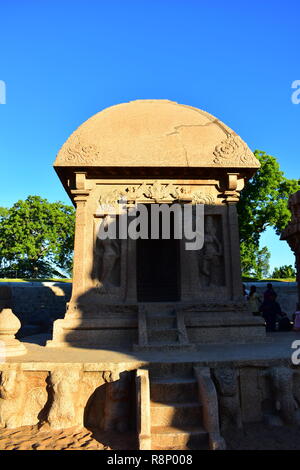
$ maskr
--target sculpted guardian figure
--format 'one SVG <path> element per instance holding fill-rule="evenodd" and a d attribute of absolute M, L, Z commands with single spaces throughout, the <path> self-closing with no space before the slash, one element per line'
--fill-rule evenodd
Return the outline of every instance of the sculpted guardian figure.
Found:
<path fill-rule="evenodd" d="M 217 232 L 213 217 L 208 215 L 205 219 L 205 236 L 203 249 L 200 252 L 200 264 L 199 268 L 201 276 L 207 286 L 216 286 L 220 285 L 220 271 L 221 267 L 222 245 L 217 235 Z"/>

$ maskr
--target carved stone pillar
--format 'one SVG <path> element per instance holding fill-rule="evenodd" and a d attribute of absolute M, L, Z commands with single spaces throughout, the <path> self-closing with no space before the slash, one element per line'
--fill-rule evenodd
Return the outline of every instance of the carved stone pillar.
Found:
<path fill-rule="evenodd" d="M 77 301 L 79 297 L 85 293 L 86 289 L 85 281 L 86 279 L 86 226 L 87 220 L 86 209 L 86 205 L 90 190 L 86 188 L 86 172 L 79 172 L 75 174 L 76 189 L 71 190 L 76 207 L 75 235 L 74 248 L 74 259 L 73 276 L 72 297 L 70 302 L 70 306 Z M 71 308 L 69 313 L 73 313 Z"/>
<path fill-rule="evenodd" d="M 242 295 L 242 281 L 241 274 L 240 253 L 240 249 L 239 232 L 237 211 L 235 203 L 229 202 L 228 205 L 227 219 L 227 223 L 230 245 L 230 257 L 229 257 L 231 265 L 230 268 L 232 280 L 231 283 L 231 300 L 237 300 L 241 299 Z"/>
<path fill-rule="evenodd" d="M 223 183 L 223 191 L 224 201 L 227 206 L 227 226 L 229 245 L 230 243 L 228 260 L 230 264 L 230 268 L 229 272 L 231 279 L 231 300 L 240 300 L 242 297 L 242 281 L 241 274 L 240 251 L 239 228 L 238 218 L 236 205 L 240 197 L 240 192 L 244 186 L 244 180 L 239 178 L 239 173 L 227 173 L 227 177 Z"/>

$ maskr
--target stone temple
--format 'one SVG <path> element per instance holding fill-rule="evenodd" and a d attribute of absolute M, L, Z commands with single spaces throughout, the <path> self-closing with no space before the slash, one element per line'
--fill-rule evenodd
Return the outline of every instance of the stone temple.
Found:
<path fill-rule="evenodd" d="M 69 138 L 58 153 L 54 166 L 66 190 L 76 207 L 76 222 L 73 291 L 65 318 L 55 322 L 53 341 L 48 346 L 94 346 L 129 347 L 145 349 L 194 347 L 204 342 L 250 341 L 265 336 L 263 322 L 247 313 L 243 302 L 239 250 L 238 224 L 236 206 L 245 181 L 255 173 L 259 163 L 243 140 L 218 119 L 201 110 L 166 100 L 142 100 L 117 105 L 100 112 L 81 125 Z M 126 198 L 125 210 L 129 211 L 136 204 L 144 204 L 150 208 L 151 204 L 205 204 L 205 241 L 203 250 L 187 250 L 184 239 L 129 239 L 100 240 L 97 236 L 99 226 L 119 213 L 118 200 Z"/>
<path fill-rule="evenodd" d="M 92 431 L 97 441 L 115 449 L 150 449 L 155 450 L 180 449 L 225 449 L 228 431 L 233 430 L 236 436 L 243 436 L 243 427 L 251 423 L 296 426 L 300 424 L 300 374 L 298 365 L 291 360 L 291 345 L 298 333 L 266 335 L 263 319 L 248 313 L 243 296 L 240 263 L 238 223 L 236 205 L 245 182 L 254 175 L 260 164 L 243 140 L 221 121 L 204 111 L 165 100 L 141 100 L 110 107 L 90 118 L 73 133 L 59 151 L 54 166 L 60 179 L 76 208 L 74 264 L 72 295 L 64 318 L 54 322 L 53 336 L 37 339 L 32 336 L 19 341 L 13 337 L 21 324 L 14 314 L 9 288 L 0 288 L 0 428 L 16 429 L 25 426 L 54 431 L 84 427 Z M 156 238 L 123 237 L 119 226 L 124 219 L 129 226 L 133 209 L 143 206 L 152 231 L 152 209 L 159 204 L 166 208 L 190 208 L 191 219 L 196 227 L 200 216 L 204 222 L 202 249 L 187 250 L 188 235 L 182 238 L 175 237 L 180 218 L 174 215 L 172 229 L 167 239 L 160 227 Z M 290 200 L 293 217 L 283 236 L 290 244 L 299 258 L 299 193 Z M 102 227 L 118 227 L 117 236 L 104 239 L 98 236 Z"/>

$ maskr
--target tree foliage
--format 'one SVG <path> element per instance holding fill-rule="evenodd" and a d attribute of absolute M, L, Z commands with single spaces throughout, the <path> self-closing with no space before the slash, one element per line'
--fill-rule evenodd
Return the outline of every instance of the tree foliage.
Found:
<path fill-rule="evenodd" d="M 296 276 L 296 272 L 295 268 L 291 265 L 283 265 L 283 266 L 275 268 L 272 274 L 272 278 L 277 279 L 284 279 L 295 278 Z"/>
<path fill-rule="evenodd" d="M 290 195 L 300 189 L 299 179 L 287 179 L 281 170 L 278 162 L 275 157 L 268 155 L 264 152 L 257 150 L 253 153 L 260 162 L 261 167 L 247 184 L 242 192 L 238 207 L 240 231 L 241 253 L 242 270 L 244 275 L 253 275 L 260 277 L 264 265 L 266 265 L 268 254 L 268 249 L 263 246 L 263 253 L 258 253 L 262 250 L 259 246 L 261 234 L 265 231 L 267 227 L 273 227 L 278 236 L 286 226 L 290 219 L 291 215 L 288 206 L 288 199 Z"/>
<path fill-rule="evenodd" d="M 13 271 L 17 273 L 18 277 L 39 277 L 62 276 L 62 271 L 70 272 L 72 261 L 74 230 L 74 208 L 59 202 L 52 203 L 38 196 L 28 196 L 26 200 L 19 200 L 9 209 L 0 210 L 0 257 L 2 276 Z"/>

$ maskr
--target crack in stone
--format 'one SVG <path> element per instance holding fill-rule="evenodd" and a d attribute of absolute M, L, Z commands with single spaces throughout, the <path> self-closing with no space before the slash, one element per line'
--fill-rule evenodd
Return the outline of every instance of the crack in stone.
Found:
<path fill-rule="evenodd" d="M 203 124 L 195 124 L 193 125 L 183 124 L 176 126 L 174 126 L 175 131 L 173 131 L 169 133 L 166 134 L 167 136 L 177 134 L 179 134 L 179 129 L 185 127 L 205 127 L 209 126 L 213 124 L 217 124 L 219 123 L 218 119 L 214 119 L 216 120 Z"/>
<path fill-rule="evenodd" d="M 214 120 L 204 124 L 193 124 L 189 125 L 187 124 L 183 124 L 175 126 L 174 127 L 175 130 L 171 132 L 166 134 L 166 136 L 177 135 L 180 139 L 181 144 L 183 148 L 185 154 L 185 158 L 187 167 L 189 167 L 188 153 L 183 141 L 182 137 L 181 139 L 180 129 L 184 127 L 205 127 L 209 126 L 213 124 L 217 124 L 218 126 L 219 122 L 218 119 L 214 119 Z"/>

